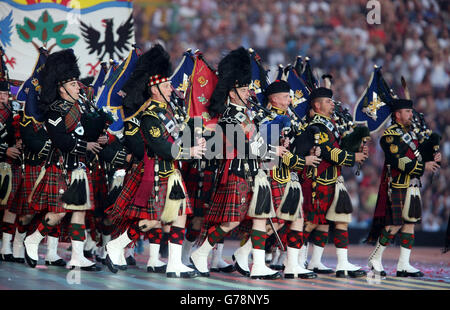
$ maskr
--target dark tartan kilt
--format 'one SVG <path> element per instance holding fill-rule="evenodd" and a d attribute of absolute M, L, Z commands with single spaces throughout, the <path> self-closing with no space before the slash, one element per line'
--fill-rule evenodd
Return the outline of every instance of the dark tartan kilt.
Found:
<path fill-rule="evenodd" d="M 160 218 L 164 208 L 166 198 L 168 183 L 168 178 L 159 178 L 158 202 L 155 201 L 155 191 L 153 187 L 151 190 L 151 194 L 146 207 L 142 207 L 131 204 L 140 184 L 143 176 L 143 168 L 144 164 L 142 161 L 128 179 L 117 199 L 114 205 L 107 209 L 106 213 L 112 218 L 114 222 L 119 223 L 129 220 L 137 219 L 160 220 Z M 189 197 L 187 197 L 185 214 L 192 214 L 192 210 Z M 183 186 L 186 193 L 188 192 L 183 181 Z M 179 214 L 181 215 L 181 209 Z"/>
<path fill-rule="evenodd" d="M 317 182 L 316 191 L 316 198 L 313 205 L 311 209 L 305 209 L 305 220 L 314 224 L 325 225 L 329 223 L 326 218 L 326 214 L 333 201 L 334 197 L 335 189 L 335 184 L 327 185 L 322 185 Z M 312 197 L 304 197 L 304 200 L 309 199 L 310 202 Z"/>
<path fill-rule="evenodd" d="M 209 208 L 210 203 L 215 179 L 215 172 L 207 169 L 203 170 L 203 178 L 201 178 L 198 168 L 190 166 L 183 166 L 183 179 L 185 183 L 190 200 L 190 202 L 193 207 L 194 216 L 203 217 L 206 213 Z M 202 187 L 200 188 L 199 182 L 202 182 Z"/>
<path fill-rule="evenodd" d="M 205 218 L 205 222 L 213 223 L 236 222 L 241 222 L 246 218 L 248 218 L 247 213 L 252 196 L 252 190 L 248 185 L 246 180 L 230 173 L 226 184 L 219 183 L 217 189 L 213 195 L 212 203 Z"/>
<path fill-rule="evenodd" d="M 4 205 L 0 205 L 0 210 L 6 210 L 4 209 L 13 210 L 17 209 L 18 202 L 18 198 L 19 198 L 18 194 L 22 181 L 22 173 L 21 166 L 16 164 L 11 163 L 12 181 L 11 191 L 6 204 Z"/>
<path fill-rule="evenodd" d="M 271 178 L 270 179 L 271 183 L 271 187 L 273 204 L 275 213 L 280 206 L 285 190 L 287 186 L 287 183 L 282 184 L 278 182 Z M 276 217 L 272 218 L 273 223 L 284 223 L 285 221 Z"/>
<path fill-rule="evenodd" d="M 186 188 L 189 198 L 191 206 L 193 206 L 194 212 L 195 213 L 197 209 L 203 209 L 203 203 L 198 197 L 198 193 L 199 187 L 200 177 L 198 169 L 191 165 L 183 164 L 182 176 L 185 183 Z"/>
<path fill-rule="evenodd" d="M 406 223 L 411 223 L 404 220 L 402 216 L 402 212 L 406 198 L 407 188 L 392 188 L 391 199 L 392 202 L 387 206 L 385 216 L 385 225 L 387 226 L 392 225 L 396 226 L 400 226 Z M 416 224 L 422 222 L 420 221 L 413 223 Z"/>
<path fill-rule="evenodd" d="M 22 179 L 21 185 L 18 192 L 18 202 L 15 206 L 17 207 L 10 211 L 18 215 L 24 215 L 35 214 L 36 212 L 31 206 L 28 202 L 28 198 L 31 193 L 35 183 L 37 180 L 41 170 L 42 166 L 35 165 L 25 165 L 25 172 Z"/>
<path fill-rule="evenodd" d="M 59 192 L 61 188 L 65 192 L 67 189 L 67 185 L 64 179 L 62 170 L 53 164 L 46 168 L 46 174 L 37 187 L 33 195 L 32 200 L 31 207 L 38 212 L 45 211 L 59 213 L 72 212 L 72 210 L 64 208 L 64 203 L 60 199 L 63 194 Z M 89 185 L 89 197 L 92 211 L 94 208 L 94 196 L 91 175 L 88 168 L 87 170 L 87 177 Z M 68 172 L 68 181 L 70 185 L 71 172 Z M 88 210 L 80 210 L 84 212 Z"/>
<path fill-rule="evenodd" d="M 104 169 L 103 169 L 97 165 L 95 165 L 93 169 L 92 171 L 91 169 L 92 186 L 94 190 L 94 195 L 95 209 L 97 213 L 97 209 L 102 210 L 105 208 L 104 204 L 106 201 L 108 192 L 106 175 Z"/>

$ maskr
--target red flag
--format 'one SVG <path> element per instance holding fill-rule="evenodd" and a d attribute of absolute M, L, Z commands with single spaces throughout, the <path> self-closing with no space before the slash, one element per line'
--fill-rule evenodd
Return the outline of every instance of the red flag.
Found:
<path fill-rule="evenodd" d="M 208 112 L 209 100 L 213 92 L 218 81 L 218 78 L 215 71 L 210 68 L 205 62 L 199 53 L 195 59 L 194 67 L 192 75 L 190 77 L 190 85 L 187 91 L 188 105 L 188 114 L 190 118 L 197 117 L 202 117 L 203 125 L 211 129 L 217 124 L 218 118 L 211 118 Z"/>

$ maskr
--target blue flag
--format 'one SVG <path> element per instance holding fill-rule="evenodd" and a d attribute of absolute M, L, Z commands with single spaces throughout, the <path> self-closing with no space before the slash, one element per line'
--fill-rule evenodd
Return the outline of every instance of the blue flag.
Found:
<path fill-rule="evenodd" d="M 386 122 L 391 114 L 391 110 L 390 106 L 393 98 L 390 92 L 390 88 L 384 80 L 381 73 L 381 67 L 375 67 L 367 87 L 355 106 L 353 113 L 354 122 L 364 124 L 368 127 L 371 133 L 379 130 Z"/>
<path fill-rule="evenodd" d="M 102 62 L 101 64 L 101 68 L 93 84 L 94 92 L 94 97 L 97 96 L 98 91 L 101 86 L 102 86 L 108 71 L 106 62 Z"/>
<path fill-rule="evenodd" d="M 45 49 L 41 48 L 39 51 L 40 53 L 31 77 L 24 82 L 20 88 L 17 95 L 17 100 L 21 101 L 25 101 L 24 108 L 24 114 L 25 116 L 33 119 L 36 123 L 41 123 L 45 120 L 45 116 L 40 110 L 38 106 L 39 100 L 40 88 L 39 75 L 45 64 L 48 54 Z"/>
<path fill-rule="evenodd" d="M 97 107 L 101 108 L 106 106 L 111 110 L 114 115 L 116 115 L 117 119 L 109 128 L 110 131 L 115 132 L 122 131 L 124 115 L 122 104 L 122 97 L 121 90 L 124 85 L 131 75 L 136 65 L 137 60 L 140 54 L 140 50 L 138 48 L 134 48 L 129 54 L 127 58 L 114 70 L 114 65 L 110 70 L 108 77 L 104 84 L 103 88 L 97 97 Z"/>
<path fill-rule="evenodd" d="M 253 49 L 249 49 L 251 60 L 251 83 L 249 87 L 255 94 L 260 104 L 265 105 L 265 97 L 264 92 L 265 88 L 269 85 L 268 71 L 264 69 L 261 63 L 261 58 Z"/>
<path fill-rule="evenodd" d="M 309 98 L 310 92 L 306 86 L 304 81 L 299 77 L 295 71 L 294 67 L 291 66 L 287 72 L 286 80 L 290 86 L 291 90 L 291 95 L 292 103 L 294 107 L 295 111 L 300 118 L 303 118 L 307 113 L 309 109 Z"/>
<path fill-rule="evenodd" d="M 187 89 L 189 85 L 189 79 L 192 73 L 194 68 L 194 64 L 195 56 L 190 49 L 184 52 L 183 57 L 180 63 L 174 72 L 170 79 L 173 87 L 177 90 L 185 94 Z"/>
<path fill-rule="evenodd" d="M 17 93 L 16 97 L 18 101 L 26 101 L 27 97 L 27 93 L 25 92 L 29 89 L 36 87 L 38 84 L 35 79 L 37 79 L 39 71 L 42 70 L 44 64 L 45 64 L 47 57 L 47 51 L 41 47 L 38 59 L 35 65 L 31 76 L 22 84 Z M 37 84 L 37 85 L 33 85 L 33 84 Z"/>

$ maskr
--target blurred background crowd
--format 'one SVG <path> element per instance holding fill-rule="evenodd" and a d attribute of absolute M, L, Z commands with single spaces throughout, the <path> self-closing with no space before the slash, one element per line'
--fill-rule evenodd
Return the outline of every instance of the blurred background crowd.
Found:
<path fill-rule="evenodd" d="M 429 127 L 442 136 L 441 151 L 443 156 L 442 169 L 436 175 L 426 174 L 422 179 L 423 219 L 416 229 L 426 231 L 441 231 L 446 229 L 450 210 L 450 188 L 446 182 L 450 179 L 450 169 L 448 164 L 450 159 L 450 21 L 449 14 L 450 2 L 445 0 L 406 0 L 378 1 L 381 11 L 380 24 L 369 24 L 367 16 L 373 7 L 367 8 L 368 0 L 309 1 L 305 0 L 195 0 L 144 1 L 135 0 L 136 42 L 146 51 L 155 42 L 163 43 L 170 52 L 174 66 L 180 61 L 184 51 L 189 48 L 202 51 L 206 60 L 214 67 L 227 52 L 240 46 L 251 47 L 260 55 L 266 68 L 270 69 L 269 76 L 273 82 L 279 64 L 293 63 L 298 55 L 310 57 L 311 63 L 318 78 L 325 72 L 332 73 L 334 98 L 342 102 L 351 111 L 366 87 L 375 64 L 382 67 L 383 77 L 400 97 L 404 96 L 401 88 L 400 77 L 405 77 L 417 110 L 424 113 Z M 379 144 L 381 129 L 370 142 L 370 157 L 364 165 L 360 176 L 356 178 L 354 169 L 344 169 L 344 177 L 356 211 L 351 226 L 361 228 L 369 228 L 376 202 L 384 156 Z"/>

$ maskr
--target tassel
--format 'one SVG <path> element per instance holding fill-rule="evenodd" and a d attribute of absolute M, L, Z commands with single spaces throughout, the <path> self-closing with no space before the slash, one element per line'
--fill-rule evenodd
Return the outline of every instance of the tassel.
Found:
<path fill-rule="evenodd" d="M 177 200 L 186 198 L 186 196 L 185 196 L 182 188 L 178 180 L 176 180 L 169 195 L 169 199 Z"/>
<path fill-rule="evenodd" d="M 72 210 L 90 210 L 89 188 L 89 184 L 87 178 L 86 171 L 83 169 L 77 169 L 72 171 L 71 178 L 71 184 L 61 197 L 61 202 L 62 200 L 65 204 L 64 208 Z"/>
<path fill-rule="evenodd" d="M 336 205 L 336 213 L 339 214 L 351 214 L 353 211 L 352 204 L 349 196 L 345 188 L 340 188 L 339 190 L 338 199 Z"/>
<path fill-rule="evenodd" d="M 413 193 L 411 196 L 410 207 L 408 212 L 408 216 L 411 218 L 420 219 L 421 217 L 421 203 L 420 196 L 417 195 L 418 188 L 414 187 Z"/>
<path fill-rule="evenodd" d="M 258 174 L 255 177 L 253 189 L 253 194 L 252 199 L 249 206 L 248 214 L 250 217 L 263 218 L 268 218 L 275 217 L 276 215 L 273 208 L 273 204 L 270 184 L 267 179 L 267 176 L 263 170 L 259 170 Z"/>
<path fill-rule="evenodd" d="M 181 176 L 179 171 L 175 169 L 175 172 L 170 175 L 168 180 L 167 189 L 166 199 L 163 211 L 161 215 L 161 221 L 164 223 L 170 223 L 176 220 L 179 214 L 180 207 L 183 209 L 183 215 L 186 207 L 186 196 L 183 189 L 182 184 Z"/>
<path fill-rule="evenodd" d="M 287 183 L 288 184 L 283 195 L 282 202 L 281 200 L 280 206 L 277 211 L 277 217 L 284 220 L 289 221 L 294 221 L 301 217 L 301 207 L 303 203 L 303 197 L 300 184 L 298 181 L 292 181 Z"/>

